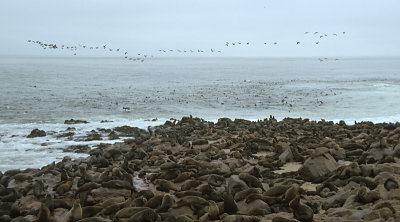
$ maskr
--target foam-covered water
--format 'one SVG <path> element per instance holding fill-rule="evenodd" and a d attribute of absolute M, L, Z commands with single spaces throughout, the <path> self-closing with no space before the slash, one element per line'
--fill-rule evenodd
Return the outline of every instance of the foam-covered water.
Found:
<path fill-rule="evenodd" d="M 288 59 L 256 58 L 156 58 L 140 63 L 131 63 L 115 58 L 6 58 L 2 57 L 0 64 L 0 170 L 16 168 L 39 167 L 68 155 L 75 157 L 86 156 L 82 154 L 66 153 L 61 149 L 68 146 L 86 144 L 93 146 L 100 143 L 113 143 L 120 140 L 109 140 L 105 135 L 102 141 L 80 141 L 89 131 L 101 128 L 109 129 L 117 126 L 130 125 L 146 129 L 150 125 L 162 124 L 168 119 L 191 115 L 213 121 L 221 117 L 244 118 L 253 120 L 266 118 L 272 115 L 279 119 L 286 117 L 298 117 L 339 121 L 344 120 L 350 123 L 356 121 L 395 122 L 400 120 L 400 58 L 341 58 L 337 61 L 332 59 L 321 62 L 316 58 Z M 76 128 L 73 139 L 56 137 L 70 126 L 62 123 L 69 118 L 87 120 L 89 124 L 71 125 Z M 39 138 L 25 138 L 35 128 L 45 130 L 49 135 Z M 114 122 L 100 123 L 101 119 Z M 158 121 L 148 121 L 156 117 Z"/>

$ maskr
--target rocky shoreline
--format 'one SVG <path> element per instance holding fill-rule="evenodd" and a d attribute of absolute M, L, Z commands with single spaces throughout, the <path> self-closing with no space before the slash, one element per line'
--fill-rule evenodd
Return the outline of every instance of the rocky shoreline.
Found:
<path fill-rule="evenodd" d="M 134 130 L 134 138 L 113 145 L 103 144 L 92 150 L 80 148 L 79 152 L 88 152 L 89 157 L 72 160 L 69 156 L 57 163 L 50 164 L 40 169 L 10 170 L 0 174 L 0 222 L 51 221 L 71 221 L 94 222 L 118 221 L 125 222 L 148 221 L 222 221 L 226 222 L 253 221 L 291 222 L 304 221 L 400 221 L 400 123 L 373 124 L 369 121 L 347 125 L 343 122 L 315 121 L 287 118 L 281 121 L 271 118 L 255 122 L 240 119 L 232 120 L 224 118 L 215 123 L 192 117 L 185 117 L 178 121 L 168 121 L 163 125 L 143 130 Z M 130 127 L 120 127 L 118 133 L 133 135 Z M 34 131 L 41 136 L 46 134 L 40 131 Z"/>

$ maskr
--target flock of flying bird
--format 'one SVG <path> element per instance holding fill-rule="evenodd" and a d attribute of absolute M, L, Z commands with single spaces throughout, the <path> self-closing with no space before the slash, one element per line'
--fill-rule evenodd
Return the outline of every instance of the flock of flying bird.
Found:
<path fill-rule="evenodd" d="M 131 55 L 130 57 L 128 52 L 120 49 L 119 48 L 115 49 L 107 47 L 107 45 L 97 46 L 90 46 L 82 45 L 80 44 L 71 46 L 67 45 L 60 45 L 48 43 L 46 43 L 39 41 L 28 40 L 28 43 L 31 43 L 39 45 L 42 49 L 46 50 L 47 49 L 56 49 L 67 50 L 72 51 L 74 56 L 78 54 L 75 52 L 79 50 L 78 49 L 101 50 L 106 50 L 106 51 L 111 53 L 112 52 L 120 53 L 124 58 L 125 59 L 131 61 L 139 61 L 144 62 L 146 58 L 150 58 L 154 56 L 149 56 L 146 54 L 141 53 L 137 53 L 137 56 L 133 57 Z"/>
<path fill-rule="evenodd" d="M 130 61 L 137 61 L 144 62 L 148 58 L 153 58 L 153 56 L 142 53 L 138 53 L 134 56 L 130 56 L 129 52 L 118 48 L 114 49 L 107 47 L 107 45 L 99 46 L 88 46 L 79 44 L 71 46 L 67 45 L 60 45 L 62 46 L 56 44 L 46 43 L 39 41 L 28 40 L 28 43 L 33 43 L 39 45 L 43 50 L 50 49 L 55 49 L 68 50 L 72 51 L 74 56 L 76 56 L 78 49 L 101 50 L 105 50 L 110 53 L 113 52 L 120 53 L 123 58 Z M 200 49 L 194 50 L 169 49 L 169 50 L 161 49 L 157 52 L 164 53 L 203 53 L 206 51 Z M 249 46 L 251 42 L 225 42 L 225 47 L 234 46 L 238 46 L 240 45 Z M 312 36 L 317 36 L 319 40 L 314 42 L 317 45 L 319 45 L 320 39 L 330 36 L 327 34 L 323 34 L 318 32 L 314 32 Z M 222 51 L 210 48 L 210 53 L 222 53 Z M 278 45 L 278 42 L 268 43 L 264 41 L 263 45 Z M 318 61 L 322 62 L 329 59 L 327 58 L 319 58 Z M 296 41 L 296 45 L 302 44 L 300 41 Z M 332 34 L 332 36 L 338 36 L 337 32 Z M 305 35 L 312 34 L 309 32 L 304 32 Z M 342 32 L 342 36 L 346 34 L 346 32 Z M 334 60 L 339 60 L 338 58 Z"/>
<path fill-rule="evenodd" d="M 245 43 L 239 42 L 225 42 L 225 46 L 231 46 L 246 45 L 250 45 L 250 42 L 243 42 Z M 320 35 L 319 35 L 319 39 L 330 36 L 327 34 L 322 34 Z M 277 45 L 278 43 L 278 42 L 274 42 L 270 44 Z M 334 36 L 338 36 L 338 34 L 336 33 L 331 34 Z M 321 41 L 317 41 L 314 43 L 318 45 L 320 42 Z M 295 43 L 298 45 L 302 42 L 298 41 Z M 314 35 L 316 35 L 320 33 L 318 32 L 314 32 Z M 265 42 L 262 44 L 267 45 L 270 43 Z M 310 33 L 308 32 L 303 33 L 306 35 Z M 346 32 L 342 32 L 343 35 L 347 33 Z"/>

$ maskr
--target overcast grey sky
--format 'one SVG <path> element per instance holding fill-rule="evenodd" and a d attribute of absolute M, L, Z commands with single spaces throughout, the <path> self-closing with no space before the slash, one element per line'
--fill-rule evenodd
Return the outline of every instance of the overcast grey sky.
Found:
<path fill-rule="evenodd" d="M 42 50 L 38 47 L 27 43 L 28 39 L 52 43 L 71 45 L 77 44 L 98 45 L 106 44 L 112 47 L 125 49 L 130 52 L 142 52 L 161 56 L 157 49 L 208 50 L 212 49 L 222 50 L 221 55 L 231 56 L 400 56 L 400 0 L 221 0 L 67 0 L 63 1 L 53 0 L 2 0 L 0 4 L 0 55 L 71 55 L 60 50 L 50 52 Z M 227 47 L 223 44 L 227 42 L 250 42 L 250 46 Z M 310 34 L 304 35 L 305 31 L 325 33 L 330 35 L 319 40 L 319 36 Z M 104 52 L 85 52 L 84 55 L 103 55 Z M 276 46 L 264 46 L 264 42 L 279 42 Z M 330 34 L 339 33 L 338 37 Z M 315 41 L 321 41 L 318 46 Z M 346 35 L 341 34 L 344 30 Z M 298 40 L 301 44 L 297 45 Z"/>

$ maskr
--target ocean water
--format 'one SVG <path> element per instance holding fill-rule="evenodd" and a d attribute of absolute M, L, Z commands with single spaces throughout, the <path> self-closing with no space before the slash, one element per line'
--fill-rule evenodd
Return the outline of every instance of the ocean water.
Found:
<path fill-rule="evenodd" d="M 318 120 L 322 119 L 335 121 L 344 120 L 350 124 L 355 121 L 396 122 L 400 120 L 400 57 L 374 58 L 373 57 L 328 59 L 321 62 L 316 58 L 154 58 L 141 62 L 131 62 L 116 58 L 11 57 L 0 57 L 0 171 L 16 168 L 40 167 L 68 155 L 76 158 L 86 156 L 82 154 L 66 153 L 61 150 L 67 146 L 84 144 L 92 146 L 102 143 L 113 143 L 121 140 L 109 140 L 104 136 L 102 141 L 80 141 L 88 132 L 100 128 L 111 128 L 124 125 L 136 126 L 142 128 L 162 124 L 168 119 L 191 115 L 213 121 L 221 117 L 244 118 L 253 120 L 267 118 L 272 115 L 279 119 L 286 117 L 300 117 Z M 72 139 L 56 138 L 70 126 L 63 124 L 64 120 L 73 118 L 85 120 L 90 123 L 73 125 L 76 134 Z M 39 138 L 25 138 L 35 128 L 45 130 L 49 135 Z M 101 119 L 113 122 L 100 123 Z M 129 111 L 122 108 L 129 107 Z"/>

